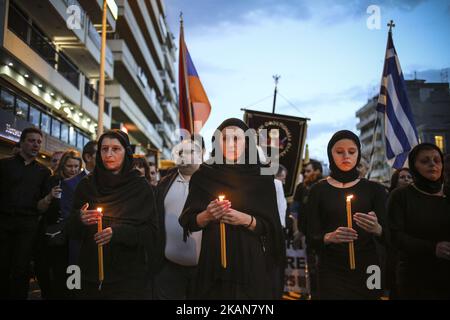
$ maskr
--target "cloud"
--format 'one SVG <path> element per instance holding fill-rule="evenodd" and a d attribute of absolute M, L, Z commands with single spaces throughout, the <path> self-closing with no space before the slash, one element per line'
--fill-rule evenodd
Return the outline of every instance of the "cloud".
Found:
<path fill-rule="evenodd" d="M 378 5 L 383 10 L 397 9 L 403 11 L 411 11 L 428 0 L 399 0 L 395 1 L 389 0 L 355 0 L 351 1 L 345 0 L 322 0 L 318 1 L 280 0 L 173 0 L 166 2 L 169 23 L 174 31 L 178 29 L 178 20 L 179 12 L 182 11 L 191 29 L 231 24 L 257 24 L 259 20 L 268 19 L 272 20 L 287 19 L 306 21 L 316 18 L 323 23 L 329 24 L 338 23 L 351 19 L 356 19 L 367 16 L 367 7 L 371 5 Z"/>
<path fill-rule="evenodd" d="M 327 164 L 327 145 L 329 140 L 334 133 L 340 130 L 347 129 L 359 134 L 355 127 L 358 121 L 354 113 L 367 102 L 368 94 L 368 88 L 360 86 L 354 86 L 345 89 L 339 92 L 328 92 L 306 99 L 298 99 L 290 103 L 281 100 L 278 109 L 280 113 L 303 117 L 312 118 L 308 123 L 307 143 L 309 144 L 310 157 L 323 161 Z"/>
<path fill-rule="evenodd" d="M 300 2 L 296 0 L 287 0 L 283 1 L 275 0 L 228 0 L 224 1 L 210 0 L 174 0 L 167 2 L 167 12 L 172 15 L 176 14 L 176 19 L 170 19 L 172 23 L 178 23 L 178 16 L 177 12 L 182 11 L 184 15 L 189 21 L 190 27 L 211 26 L 226 23 L 246 24 L 250 22 L 255 22 L 261 18 L 288 18 L 306 20 L 311 17 L 310 11 L 306 2 Z"/>

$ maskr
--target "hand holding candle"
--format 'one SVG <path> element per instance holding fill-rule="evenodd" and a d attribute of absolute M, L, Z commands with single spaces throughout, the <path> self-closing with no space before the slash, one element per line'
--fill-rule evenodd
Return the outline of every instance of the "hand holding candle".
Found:
<path fill-rule="evenodd" d="M 101 285 L 104 279 L 103 257 L 103 247 L 102 245 L 98 245 L 98 257 L 99 277 L 99 281 L 100 283 L 99 290 L 101 289 Z M 102 217 L 100 216 L 99 215 L 98 220 L 97 229 L 98 233 L 101 233 L 103 229 L 102 224 Z M 101 215 L 102 212 L 102 208 L 98 207 L 97 210 Z"/>
<path fill-rule="evenodd" d="M 226 228 L 224 223 L 222 222 L 220 222 L 220 234 L 221 254 L 221 264 L 222 268 L 226 268 L 227 267 L 227 263 L 226 244 Z M 219 202 L 221 202 L 224 200 L 225 196 L 223 195 L 219 195 L 218 198 L 219 198 Z"/>
<path fill-rule="evenodd" d="M 349 195 L 346 199 L 347 222 L 347 228 L 352 228 L 352 214 L 351 201 L 353 197 L 353 195 Z M 354 242 L 352 241 L 350 242 L 349 243 L 349 261 L 350 269 L 353 270 L 355 269 L 355 259 L 354 246 Z"/>

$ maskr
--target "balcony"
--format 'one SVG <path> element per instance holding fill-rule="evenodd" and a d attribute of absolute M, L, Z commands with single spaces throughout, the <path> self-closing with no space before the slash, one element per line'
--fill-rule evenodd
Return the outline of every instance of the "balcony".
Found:
<path fill-rule="evenodd" d="M 163 95 L 164 88 L 162 80 L 160 79 L 159 70 L 155 62 L 156 57 L 153 56 L 149 48 L 150 44 L 148 44 L 141 30 L 129 2 L 130 1 L 118 0 L 117 3 L 119 7 L 119 17 L 117 21 L 117 31 L 122 36 L 126 43 L 126 45 L 137 63 L 146 73 L 150 86 L 156 90 L 158 96 Z"/>
<path fill-rule="evenodd" d="M 54 43 L 58 49 L 63 49 L 65 53 L 77 66 L 82 72 L 90 77 L 99 77 L 100 53 L 100 36 L 83 8 L 77 0 L 56 0 L 40 1 L 16 0 L 12 3 L 17 3 L 17 7 L 33 20 L 33 25 L 44 31 L 47 36 L 49 41 Z M 107 47 L 106 52 L 105 74 L 109 78 L 113 78 L 112 54 Z M 72 8 L 80 8 L 73 12 Z M 9 6 L 14 8 L 14 5 Z"/>
<path fill-rule="evenodd" d="M 170 120 L 173 124 L 178 125 L 179 122 L 178 113 L 175 113 L 171 103 L 167 101 L 162 101 L 161 104 L 164 114 L 165 114 L 164 119 L 166 120 L 170 119 Z"/>
<path fill-rule="evenodd" d="M 149 140 L 157 149 L 162 149 L 163 145 L 163 140 L 153 125 L 144 114 L 125 89 L 124 87 L 118 84 L 106 86 L 106 93 L 112 104 L 112 110 L 115 121 L 122 122 L 125 124 L 130 134 L 134 136 L 145 146 Z"/>
<path fill-rule="evenodd" d="M 86 79 L 84 87 L 84 95 L 89 98 L 92 102 L 98 106 L 99 99 L 99 95 L 98 93 L 92 85 Z M 104 110 L 105 114 L 109 116 L 110 114 L 110 109 L 111 107 L 109 102 L 105 99 L 104 102 Z"/>
<path fill-rule="evenodd" d="M 68 59 L 66 55 L 56 50 L 56 47 L 38 28 L 28 21 L 27 17 L 15 6 L 11 5 L 9 10 L 8 25 L 8 29 L 10 30 L 38 55 L 52 68 L 60 74 L 74 86 L 79 90 L 80 78 L 80 73 L 77 67 Z"/>
<path fill-rule="evenodd" d="M 137 103 L 146 117 L 155 123 L 159 123 L 163 121 L 163 113 L 157 102 L 155 91 L 150 87 L 145 73 L 135 60 L 124 40 L 108 40 L 108 44 L 113 52 L 116 78 L 122 83 L 127 83 L 127 90 L 129 93 Z"/>
<path fill-rule="evenodd" d="M 368 124 L 372 124 L 373 127 L 374 125 L 376 120 L 377 114 L 377 113 L 374 109 L 374 112 L 372 113 L 367 117 L 361 119 L 360 121 L 357 125 L 357 129 L 360 130 L 364 127 L 368 125 Z"/>
<path fill-rule="evenodd" d="M 155 29 L 160 27 L 157 19 L 155 24 L 150 17 L 148 13 L 147 6 L 144 1 L 130 1 L 129 3 L 132 10 L 134 14 L 134 16 L 145 39 L 148 47 L 151 52 L 158 69 L 162 69 L 164 65 L 164 59 L 163 52 L 161 47 L 162 43 L 158 37 Z"/>
<path fill-rule="evenodd" d="M 86 11 L 94 25 L 100 27 L 102 23 L 103 9 L 103 0 L 78 0 L 79 2 Z M 106 3 L 108 4 L 107 17 L 107 30 L 110 32 L 114 32 L 116 28 L 116 19 L 113 15 L 117 13 L 112 11 L 117 11 L 117 6 L 114 0 L 110 0 Z M 109 7 L 110 2 L 115 8 Z"/>

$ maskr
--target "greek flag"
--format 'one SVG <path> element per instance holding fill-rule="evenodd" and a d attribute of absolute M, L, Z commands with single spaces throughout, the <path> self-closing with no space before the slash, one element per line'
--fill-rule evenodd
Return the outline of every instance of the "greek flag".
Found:
<path fill-rule="evenodd" d="M 383 74 L 380 92 L 378 100 L 377 111 L 384 113 L 385 127 L 386 156 L 389 164 L 394 168 L 399 169 L 404 167 L 409 152 L 414 146 L 418 144 L 418 137 L 406 90 L 404 79 L 397 54 L 392 39 L 392 32 L 389 31 Z"/>

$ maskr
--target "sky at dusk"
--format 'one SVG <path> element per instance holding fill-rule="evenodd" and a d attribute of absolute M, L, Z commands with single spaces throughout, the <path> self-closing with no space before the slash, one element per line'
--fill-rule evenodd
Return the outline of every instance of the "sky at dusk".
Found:
<path fill-rule="evenodd" d="M 165 0 L 167 21 L 178 45 L 180 10 L 184 16 L 185 40 L 194 63 L 212 106 L 210 118 L 201 132 L 207 142 L 216 128 L 224 119 L 231 117 L 243 118 L 242 108 L 271 112 L 274 84 L 272 75 L 277 74 L 281 75 L 278 87 L 280 94 L 277 99 L 277 113 L 310 118 L 307 140 L 311 157 L 327 162 L 326 145 L 334 132 L 341 129 L 348 129 L 357 133 L 355 112 L 366 103 L 368 98 L 378 93 L 384 59 L 387 36 L 387 22 L 393 18 L 396 25 L 393 31 L 394 42 L 406 80 L 412 79 L 417 71 L 417 77 L 433 82 L 440 81 L 440 71 L 450 67 L 450 0 L 364 1 L 335 1 L 327 0 L 311 1 L 289 0 Z M 369 5 L 377 5 L 380 13 L 380 29 L 368 29 L 367 20 L 374 23 L 373 11 L 367 12 Z"/>

